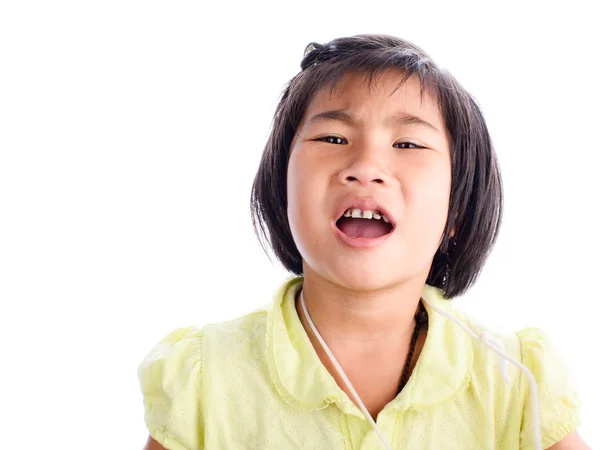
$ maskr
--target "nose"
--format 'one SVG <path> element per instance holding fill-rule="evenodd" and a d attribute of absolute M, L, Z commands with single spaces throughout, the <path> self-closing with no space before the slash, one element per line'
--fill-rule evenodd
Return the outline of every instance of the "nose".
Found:
<path fill-rule="evenodd" d="M 387 171 L 383 168 L 383 163 L 371 154 L 364 153 L 358 157 L 344 170 L 339 174 L 338 179 L 340 183 L 345 185 L 354 184 L 358 184 L 367 186 L 373 184 L 378 184 L 385 185 L 390 183 L 390 176 Z"/>

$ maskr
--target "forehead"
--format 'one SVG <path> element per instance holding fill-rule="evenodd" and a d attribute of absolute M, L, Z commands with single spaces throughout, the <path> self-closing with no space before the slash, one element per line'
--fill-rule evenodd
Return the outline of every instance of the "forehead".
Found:
<path fill-rule="evenodd" d="M 340 80 L 334 85 L 330 84 L 319 89 L 314 95 L 307 108 L 305 116 L 309 118 L 311 114 L 328 109 L 346 109 L 358 111 L 366 111 L 386 113 L 392 110 L 401 111 L 434 121 L 438 124 L 442 124 L 442 115 L 436 98 L 429 88 L 423 86 L 417 75 L 413 75 L 405 80 L 405 73 L 395 70 L 388 70 L 371 77 L 367 73 L 353 72 L 344 74 Z"/>

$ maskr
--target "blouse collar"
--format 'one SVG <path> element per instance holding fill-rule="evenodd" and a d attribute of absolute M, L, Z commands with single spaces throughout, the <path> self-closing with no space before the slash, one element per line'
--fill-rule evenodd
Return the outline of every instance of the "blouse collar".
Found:
<path fill-rule="evenodd" d="M 295 277 L 285 282 L 275 295 L 273 302 L 269 305 L 266 341 L 267 362 L 270 374 L 277 391 L 291 406 L 306 410 L 322 409 L 335 402 L 345 413 L 363 417 L 362 412 L 338 385 L 319 359 L 298 316 L 295 305 L 296 296 L 302 287 L 303 277 Z M 403 391 L 385 407 L 401 411 L 411 407 L 417 409 L 444 401 L 468 383 L 468 376 L 472 362 L 471 342 L 469 337 L 455 324 L 435 312 L 424 302 L 429 317 L 427 338 L 413 371 Z M 421 292 L 435 307 L 454 314 L 451 302 L 445 299 L 441 290 L 426 284 Z"/>

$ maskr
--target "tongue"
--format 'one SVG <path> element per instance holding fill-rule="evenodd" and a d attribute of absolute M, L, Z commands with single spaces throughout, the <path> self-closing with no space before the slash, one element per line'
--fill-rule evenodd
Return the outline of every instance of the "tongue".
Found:
<path fill-rule="evenodd" d="M 353 238 L 359 238 L 363 237 L 368 238 L 374 238 L 382 236 L 386 234 L 390 231 L 389 225 L 381 220 L 350 218 L 342 217 L 337 223 L 338 228 L 347 235 Z"/>

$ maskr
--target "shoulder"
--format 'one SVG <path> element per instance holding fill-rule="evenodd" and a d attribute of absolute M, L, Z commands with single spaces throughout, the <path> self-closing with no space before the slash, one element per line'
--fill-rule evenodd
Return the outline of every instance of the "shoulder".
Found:
<path fill-rule="evenodd" d="M 267 320 L 268 311 L 268 307 L 260 307 L 253 311 L 233 319 L 223 322 L 208 324 L 204 326 L 204 330 L 205 334 L 213 334 L 218 335 L 221 337 L 245 335 L 251 335 L 257 332 L 262 332 Z"/>
<path fill-rule="evenodd" d="M 553 372 L 560 368 L 562 371 L 567 370 L 566 364 L 562 356 L 554 346 L 549 336 L 543 330 L 534 327 L 530 327 L 519 330 L 515 333 L 519 340 L 521 352 L 521 359 L 532 371 L 539 372 Z"/>
<path fill-rule="evenodd" d="M 534 327 L 528 327 L 511 331 L 496 329 L 461 311 L 453 310 L 456 317 L 462 322 L 474 333 L 472 347 L 475 361 L 480 363 L 484 360 L 490 363 L 494 363 L 495 354 L 486 343 L 492 345 L 497 344 L 504 353 L 527 366 L 530 370 L 538 372 L 542 369 L 553 372 L 557 371 L 570 372 L 563 357 L 554 345 L 548 334 L 540 328 Z"/>
<path fill-rule="evenodd" d="M 267 313 L 262 307 L 261 309 L 229 321 L 204 326 L 203 341 L 203 357 L 205 361 L 203 373 L 207 390 L 206 395 L 211 398 L 210 403 L 221 402 L 233 393 L 256 388 L 256 385 L 248 386 L 248 380 L 255 380 L 266 371 Z"/>
<path fill-rule="evenodd" d="M 163 377 L 168 374 L 173 376 L 186 377 L 193 375 L 198 376 L 204 353 L 215 345 L 223 350 L 232 343 L 247 342 L 261 337 L 264 332 L 266 321 L 266 308 L 261 308 L 232 320 L 205 325 L 201 327 L 193 326 L 180 327 L 169 332 L 156 343 L 145 357 L 139 366 L 138 373 L 143 383 L 146 382 L 151 383 L 155 377 Z M 170 370 L 176 368 L 176 373 Z"/>
<path fill-rule="evenodd" d="M 202 361 L 203 329 L 190 326 L 173 330 L 155 344 L 138 367 L 138 373 L 145 411 L 144 418 L 151 437 L 163 446 L 170 449 L 202 448 L 202 410 L 200 406 L 202 401 Z"/>
<path fill-rule="evenodd" d="M 154 345 L 138 367 L 138 374 L 142 386 L 142 390 L 151 389 L 151 386 L 166 378 L 186 376 L 190 376 L 192 371 L 197 371 L 201 358 L 201 352 L 203 336 L 203 329 L 191 326 L 176 329 L 168 333 Z M 187 365 L 188 369 L 185 374 L 178 370 L 172 370 L 183 365 Z"/>
<path fill-rule="evenodd" d="M 239 363 L 239 350 L 245 347 L 253 349 L 260 340 L 261 331 L 264 327 L 266 312 L 262 308 L 236 319 L 225 322 L 205 325 L 201 327 L 193 326 L 182 327 L 170 331 L 154 344 L 138 367 L 138 373 L 145 409 L 145 421 L 152 438 L 166 448 L 202 448 L 204 429 L 205 393 L 206 375 L 206 360 L 210 365 L 223 368 L 224 361 L 234 365 Z"/>
<path fill-rule="evenodd" d="M 555 408 L 557 403 L 562 402 L 569 408 L 577 408 L 580 403 L 575 387 L 571 371 L 564 357 L 556 348 L 547 334 L 539 328 L 530 327 L 520 330 L 515 333 L 519 340 L 520 346 L 520 360 L 531 372 L 535 379 L 540 397 L 541 407 L 544 408 L 544 402 L 553 401 Z M 521 388 L 523 395 L 532 389 L 531 383 L 527 382 L 526 377 L 522 377 Z"/>
<path fill-rule="evenodd" d="M 525 375 L 521 377 L 520 387 L 521 399 L 524 411 L 522 443 L 523 448 L 531 448 L 527 445 L 533 438 L 529 432 L 532 428 L 536 404 L 539 411 L 539 418 L 544 449 L 557 443 L 576 430 L 580 423 L 581 419 L 580 415 L 581 403 L 571 370 L 562 354 L 558 351 L 547 334 L 538 328 L 526 328 L 516 333 L 520 341 L 521 353 L 521 362 L 531 371 L 532 380 Z"/>
<path fill-rule="evenodd" d="M 519 332 L 512 330 L 494 328 L 478 318 L 470 315 L 465 312 L 453 308 L 452 311 L 456 318 L 464 324 L 472 334 L 469 341 L 473 357 L 472 366 L 473 371 L 479 373 L 484 373 L 484 367 L 497 369 L 498 355 L 489 346 L 496 347 L 515 360 L 521 361 L 521 342 L 519 338 Z M 515 367 L 511 371 L 517 374 L 519 369 Z M 495 370 L 495 374 L 499 374 L 498 370 Z"/>
<path fill-rule="evenodd" d="M 512 411 L 517 402 L 522 418 L 521 427 L 520 448 L 534 449 L 534 430 L 538 421 L 544 448 L 549 448 L 576 430 L 580 423 L 580 412 L 581 404 L 571 371 L 563 355 L 559 352 L 546 332 L 537 327 L 529 327 L 510 332 L 494 330 L 487 327 L 463 313 L 457 312 L 456 316 L 468 326 L 478 337 L 471 345 L 473 354 L 472 381 L 493 390 L 497 399 L 511 398 Z M 522 370 L 516 364 L 507 362 L 481 341 L 482 335 L 487 343 L 500 349 L 503 353 L 522 365 Z M 502 370 L 503 364 L 506 368 L 508 384 L 503 378 Z M 515 395 L 505 396 L 512 391 Z"/>
<path fill-rule="evenodd" d="M 191 383 L 200 383 L 203 337 L 203 329 L 193 326 L 188 326 L 175 329 L 169 332 L 153 345 L 138 367 L 138 376 L 140 380 L 142 390 L 145 395 L 154 395 L 160 390 L 174 396 L 178 391 L 186 388 Z"/>

